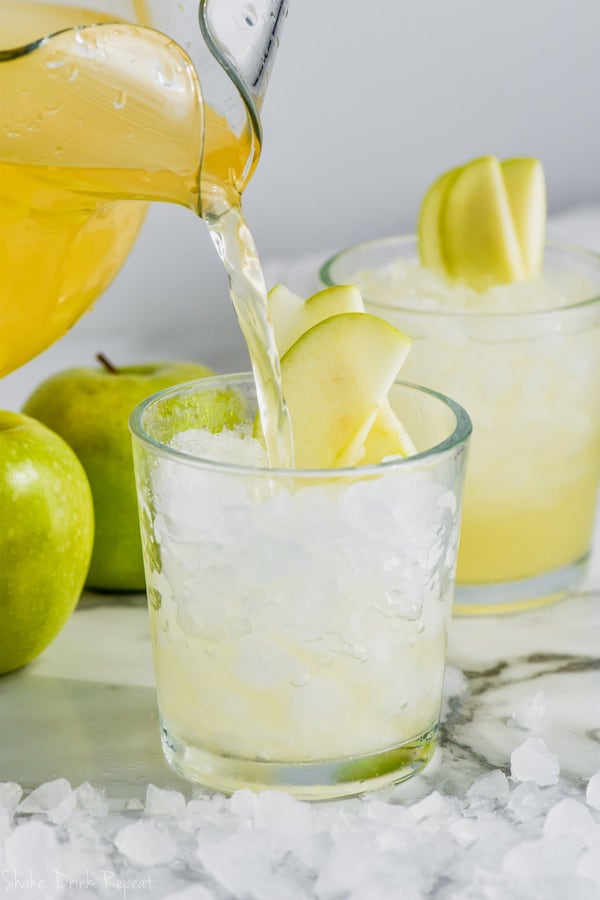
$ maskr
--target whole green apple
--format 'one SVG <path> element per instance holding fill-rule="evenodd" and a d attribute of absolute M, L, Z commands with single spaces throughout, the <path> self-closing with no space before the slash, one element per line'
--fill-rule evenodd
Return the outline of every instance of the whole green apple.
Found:
<path fill-rule="evenodd" d="M 78 602 L 88 569 L 92 551 L 94 527 L 92 495 L 85 472 L 73 451 L 61 438 L 39 422 L 19 413 L 0 411 L 0 588 L 0 673 L 8 672 L 25 665 L 41 653 L 63 627 Z"/>
<path fill-rule="evenodd" d="M 193 362 L 165 362 L 114 368 L 106 363 L 102 366 L 67 370 L 50 377 L 26 400 L 24 411 L 57 432 L 74 450 L 86 471 L 93 494 L 96 527 L 93 554 L 86 583 L 91 589 L 113 591 L 144 591 L 145 585 L 130 434 L 128 424 L 130 414 L 135 406 L 150 395 L 167 387 L 213 374 L 212 370 Z"/>

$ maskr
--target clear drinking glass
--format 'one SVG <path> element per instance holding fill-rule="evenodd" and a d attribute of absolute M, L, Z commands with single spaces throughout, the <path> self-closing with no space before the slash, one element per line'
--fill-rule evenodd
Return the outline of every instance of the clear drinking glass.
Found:
<path fill-rule="evenodd" d="M 163 748 L 168 762 L 187 778 L 229 792 L 243 787 L 283 789 L 301 798 L 320 799 L 353 794 L 409 777 L 427 764 L 436 747 L 460 518 L 461 492 L 470 427 L 468 415 L 452 400 L 423 388 L 397 382 L 389 398 L 418 449 L 417 455 L 362 468 L 323 470 L 270 470 L 254 452 L 257 441 L 241 441 L 234 430 L 256 418 L 255 390 L 251 375 L 232 375 L 206 379 L 159 393 L 136 408 L 131 421 Z M 181 450 L 181 432 L 205 450 Z M 236 463 L 241 443 L 254 462 Z M 218 433 L 218 449 L 210 449 L 215 438 L 199 428 Z"/>
<path fill-rule="evenodd" d="M 376 241 L 347 249 L 327 262 L 320 273 L 324 285 L 351 282 L 362 288 L 367 309 L 384 318 L 413 338 L 414 343 L 402 372 L 403 377 L 450 394 L 468 410 L 474 427 L 465 492 L 454 612 L 479 614 L 517 611 L 556 600 L 575 590 L 583 578 L 590 552 L 600 468 L 600 260 L 595 253 L 552 241 L 546 247 L 542 288 L 526 283 L 510 286 L 517 294 L 510 311 L 502 311 L 508 296 L 505 285 L 495 288 L 491 309 L 482 313 L 477 296 L 465 299 L 466 288 L 454 287 L 454 294 L 435 298 L 438 287 L 431 282 L 431 273 L 418 267 L 418 246 L 414 236 Z M 532 291 L 536 291 L 536 309 L 531 309 Z"/>

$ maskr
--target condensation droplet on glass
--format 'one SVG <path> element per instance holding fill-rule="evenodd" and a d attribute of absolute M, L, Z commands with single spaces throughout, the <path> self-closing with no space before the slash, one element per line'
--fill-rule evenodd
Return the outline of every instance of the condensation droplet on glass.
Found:
<path fill-rule="evenodd" d="M 402 700 L 398 705 L 398 709 L 401 710 L 405 710 L 408 706 L 408 701 L 406 700 Z"/>
<path fill-rule="evenodd" d="M 79 67 L 72 63 L 67 66 L 66 70 L 67 80 L 70 82 L 74 82 L 78 78 L 79 72 Z"/>
<path fill-rule="evenodd" d="M 127 100 L 127 96 L 125 91 L 120 91 L 116 96 L 113 102 L 113 105 L 116 110 L 120 110 L 124 108 Z"/>
<path fill-rule="evenodd" d="M 291 678 L 290 681 L 291 685 L 295 687 L 305 687 L 309 680 L 309 675 L 306 673 L 299 673 Z"/>
<path fill-rule="evenodd" d="M 167 88 L 172 87 L 173 82 L 165 73 L 161 66 L 157 66 L 156 75 L 154 80 L 156 84 Z"/>
<path fill-rule="evenodd" d="M 425 626 L 422 622 L 418 622 L 415 629 L 419 634 L 423 632 L 425 630 Z"/>

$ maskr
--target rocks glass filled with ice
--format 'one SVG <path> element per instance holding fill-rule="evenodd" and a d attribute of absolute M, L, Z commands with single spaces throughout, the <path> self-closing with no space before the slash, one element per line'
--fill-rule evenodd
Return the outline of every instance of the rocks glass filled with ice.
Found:
<path fill-rule="evenodd" d="M 468 410 L 474 427 L 465 493 L 455 612 L 485 614 L 516 612 L 562 598 L 581 584 L 589 559 L 600 470 L 600 258 L 594 252 L 543 239 L 544 207 L 530 182 L 523 218 L 529 229 L 521 254 L 498 161 L 487 157 L 443 176 L 430 191 L 422 208 L 419 236 L 379 240 L 344 250 L 326 264 L 321 273 L 325 285 L 353 282 L 361 288 L 366 308 L 402 330 L 414 340 L 402 377 L 448 393 Z M 517 168 L 539 173 L 530 160 L 511 160 L 505 175 Z"/>
<path fill-rule="evenodd" d="M 468 415 L 454 402 L 429 390 L 395 382 L 386 400 L 413 442 L 410 456 L 393 455 L 376 464 L 331 468 L 270 468 L 258 432 L 255 388 L 252 376 L 234 375 L 206 379 L 155 395 L 134 411 L 132 426 L 163 750 L 172 767 L 188 778 L 229 793 L 242 787 L 283 789 L 301 798 L 320 799 L 348 795 L 409 777 L 428 763 L 436 747 L 460 520 L 461 491 L 470 426 Z"/>

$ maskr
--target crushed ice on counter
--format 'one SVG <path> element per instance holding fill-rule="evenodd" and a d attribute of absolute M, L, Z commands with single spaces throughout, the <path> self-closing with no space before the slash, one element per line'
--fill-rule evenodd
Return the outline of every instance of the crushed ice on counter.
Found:
<path fill-rule="evenodd" d="M 190 800 L 180 792 L 148 785 L 144 802 L 112 801 L 87 782 L 74 788 L 63 778 L 41 785 L 22 800 L 21 788 L 11 781 L 0 785 L 0 812 L 5 814 L 0 833 L 0 862 L 11 887 L 34 885 L 36 891 L 14 890 L 13 897 L 126 897 L 130 900 L 159 896 L 167 900 L 378 900 L 396 896 L 399 882 L 406 900 L 500 898 L 560 900 L 565 897 L 594 900 L 600 893 L 600 770 L 577 792 L 571 783 L 560 786 L 557 760 L 539 738 L 529 738 L 512 753 L 510 778 L 500 769 L 482 772 L 454 797 L 430 786 L 427 793 L 402 794 L 402 786 L 355 798 L 323 804 L 309 804 L 270 789 L 258 794 L 242 789 L 229 798 L 194 786 Z M 450 670 L 449 683 L 459 694 L 463 685 L 457 673 Z M 438 772 L 444 772 L 445 758 L 456 751 L 442 747 Z"/>
<path fill-rule="evenodd" d="M 137 797 L 109 798 L 87 781 L 75 787 L 63 777 L 47 782 L 27 794 L 14 782 L 0 783 L 0 875 L 14 898 L 42 897 L 46 900 L 121 897 L 134 900 L 155 896 L 170 900 L 383 900 L 397 896 L 399 883 L 405 900 L 535 900 L 596 899 L 600 896 L 600 769 L 579 786 L 560 776 L 559 760 L 541 738 L 531 735 L 513 750 L 507 770 L 474 767 L 468 783 L 453 783 L 457 754 L 462 759 L 462 748 L 442 745 L 429 769 L 412 781 L 353 799 L 314 804 L 295 800 L 284 792 L 239 790 L 229 798 L 193 785 L 190 799 L 181 792 L 148 784 L 143 802 Z M 517 706 L 510 723 L 529 730 L 538 723 L 547 703 L 540 692 Z M 444 696 L 447 715 L 469 690 L 461 670 L 447 666 Z"/>
<path fill-rule="evenodd" d="M 552 753 L 542 739 L 531 737 L 526 740 L 511 753 L 511 775 L 513 779 L 523 782 L 530 781 L 540 786 L 555 785 L 558 781 L 560 769 L 557 757 Z"/>
<path fill-rule="evenodd" d="M 600 770 L 589 779 L 586 791 L 586 801 L 588 805 L 596 809 L 600 810 Z"/>

